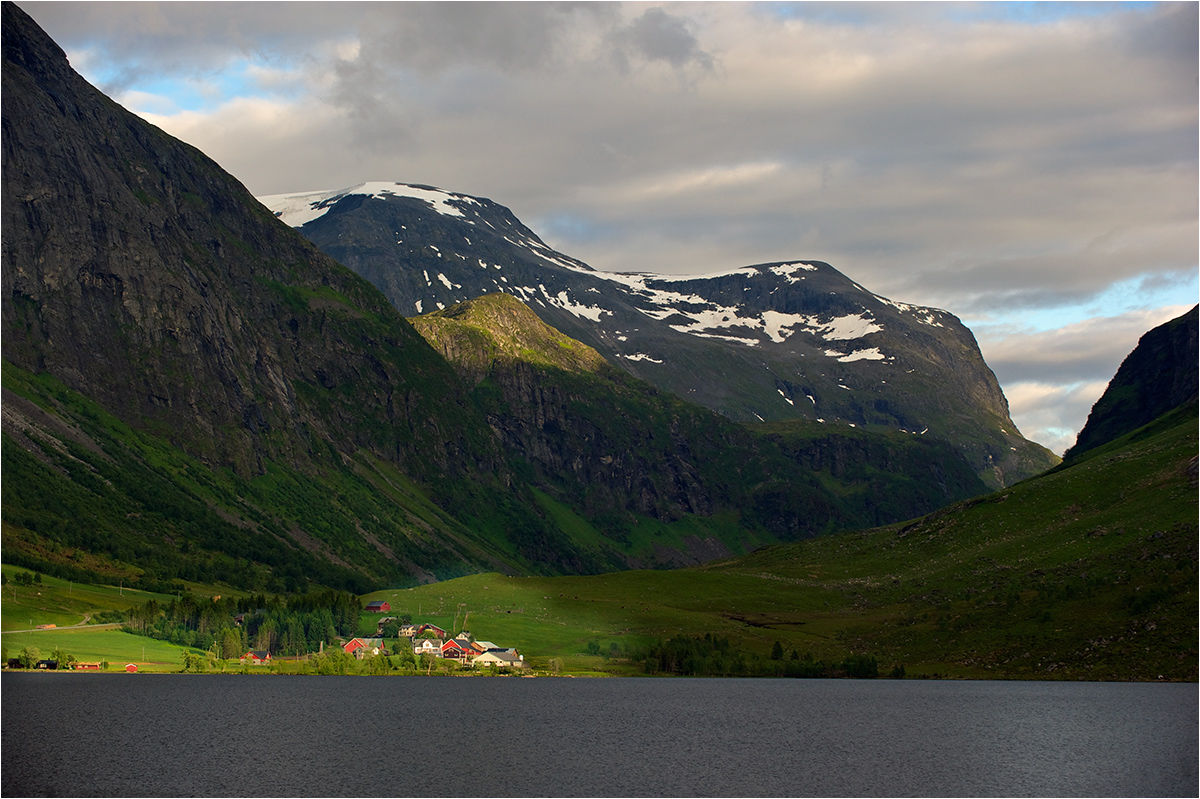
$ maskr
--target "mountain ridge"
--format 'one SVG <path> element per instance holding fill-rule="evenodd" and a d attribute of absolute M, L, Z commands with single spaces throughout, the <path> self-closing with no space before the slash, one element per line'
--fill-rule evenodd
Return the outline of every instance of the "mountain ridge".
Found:
<path fill-rule="evenodd" d="M 260 201 L 328 253 L 371 281 L 405 314 L 416 315 L 498 290 L 521 298 L 550 326 L 592 347 L 627 372 L 735 420 L 749 422 L 805 418 L 822 423 L 929 434 L 957 446 L 991 487 L 1010 483 L 1055 465 L 1055 455 L 1020 436 L 1009 417 L 1007 402 L 972 335 L 951 313 L 881 298 L 821 261 L 774 262 L 702 276 L 604 273 L 550 248 L 507 209 L 493 201 L 423 185 L 376 182 L 334 191 L 261 197 Z"/>

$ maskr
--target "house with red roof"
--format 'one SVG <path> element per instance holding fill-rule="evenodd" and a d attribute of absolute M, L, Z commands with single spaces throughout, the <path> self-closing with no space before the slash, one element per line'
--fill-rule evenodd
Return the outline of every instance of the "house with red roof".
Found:
<path fill-rule="evenodd" d="M 343 646 L 343 650 L 349 654 L 353 654 L 356 658 L 361 659 L 365 657 L 373 656 L 385 651 L 385 646 L 382 638 L 353 638 Z"/>

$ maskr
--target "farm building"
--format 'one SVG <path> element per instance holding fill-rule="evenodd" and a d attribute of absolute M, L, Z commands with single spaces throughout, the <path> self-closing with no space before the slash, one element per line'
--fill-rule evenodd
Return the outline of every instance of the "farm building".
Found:
<path fill-rule="evenodd" d="M 359 659 L 369 656 L 376 655 L 385 650 L 383 639 L 379 638 L 354 638 L 342 646 L 344 651 L 349 654 L 353 654 Z"/>
<path fill-rule="evenodd" d="M 380 600 L 378 601 L 373 601 L 367 604 L 365 608 L 365 612 L 372 613 L 389 612 L 391 609 L 390 603 Z"/>
<path fill-rule="evenodd" d="M 136 673 L 138 670 L 138 666 L 133 663 L 129 663 L 124 666 L 126 672 L 131 673 Z"/>
<path fill-rule="evenodd" d="M 271 659 L 271 655 L 269 651 L 265 650 L 250 650 L 240 657 L 240 662 L 247 663 L 254 665 L 269 663 Z"/>
<path fill-rule="evenodd" d="M 434 639 L 419 639 L 414 642 L 413 650 L 415 655 L 419 656 L 425 654 L 436 656 L 441 656 L 441 649 L 439 643 Z"/>
<path fill-rule="evenodd" d="M 518 668 L 524 668 L 525 664 L 522 656 L 515 651 L 516 650 L 492 650 L 482 653 L 475 657 L 474 662 L 475 666 L 486 665 L 494 665 L 499 667 Z"/>
<path fill-rule="evenodd" d="M 449 659 L 459 660 L 465 663 L 470 661 L 476 654 L 474 650 L 469 644 L 462 640 L 458 639 L 453 639 L 447 641 L 442 644 L 440 653 L 442 658 Z"/>

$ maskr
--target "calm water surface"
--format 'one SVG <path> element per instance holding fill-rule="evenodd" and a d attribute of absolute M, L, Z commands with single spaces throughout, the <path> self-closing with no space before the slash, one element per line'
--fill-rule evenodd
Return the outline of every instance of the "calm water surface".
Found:
<path fill-rule="evenodd" d="M 6 796 L 843 796 L 1197 796 L 1198 686 L 1173 684 L 687 679 L 564 679 L 7 674 L 1 680 L 0 793 Z"/>

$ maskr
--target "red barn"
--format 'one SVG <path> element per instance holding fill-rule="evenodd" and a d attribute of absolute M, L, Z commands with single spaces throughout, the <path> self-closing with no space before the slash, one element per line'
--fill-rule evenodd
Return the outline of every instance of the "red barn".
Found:
<path fill-rule="evenodd" d="M 389 603 L 385 601 L 372 601 L 366 605 L 365 611 L 369 613 L 374 613 L 387 612 L 391 610 L 391 607 Z"/>
<path fill-rule="evenodd" d="M 467 662 L 473 659 L 476 653 L 466 642 L 455 639 L 443 642 L 441 649 L 441 654 L 442 658 L 460 660 Z"/>
<path fill-rule="evenodd" d="M 129 673 L 136 673 L 138 670 L 138 665 L 130 663 L 125 666 L 125 671 Z"/>

